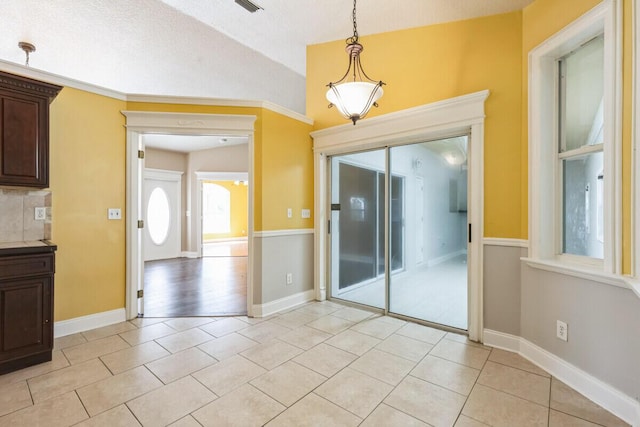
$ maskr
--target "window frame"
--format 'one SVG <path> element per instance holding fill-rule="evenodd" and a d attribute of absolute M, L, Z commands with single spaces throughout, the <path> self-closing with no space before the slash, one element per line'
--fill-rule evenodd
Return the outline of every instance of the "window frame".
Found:
<path fill-rule="evenodd" d="M 551 267 L 570 274 L 578 272 L 592 272 L 598 276 L 621 275 L 621 199 L 621 147 L 622 123 L 621 84 L 622 80 L 621 31 L 621 0 L 605 0 L 604 1 L 532 50 L 529 55 L 529 257 L 530 265 Z M 603 99 L 604 119 L 603 137 L 604 169 L 609 176 L 604 182 L 604 256 L 602 260 L 594 258 L 563 253 L 562 244 L 562 167 L 558 165 L 562 158 L 559 154 L 559 94 L 558 61 L 569 53 L 600 34 L 604 34 L 604 95 Z M 595 147 L 587 147 L 586 151 L 594 151 Z"/>

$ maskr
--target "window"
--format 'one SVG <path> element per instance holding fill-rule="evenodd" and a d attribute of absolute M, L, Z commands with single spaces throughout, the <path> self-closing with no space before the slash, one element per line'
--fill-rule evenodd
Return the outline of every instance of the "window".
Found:
<path fill-rule="evenodd" d="M 619 153 L 621 136 L 620 99 L 621 64 L 616 23 L 620 1 L 606 0 L 530 52 L 529 95 L 529 186 L 530 190 L 529 217 L 529 261 L 577 271 L 598 271 L 610 274 L 620 274 L 620 244 L 619 215 L 621 208 Z"/>
<path fill-rule="evenodd" d="M 598 204 L 596 198 L 599 176 L 602 177 L 604 144 L 603 135 L 603 110 L 602 106 L 604 77 L 604 38 L 599 36 L 563 57 L 558 62 L 559 77 L 558 110 L 558 175 L 561 179 L 560 188 L 557 189 L 562 201 L 562 253 L 603 259 L 604 242 L 597 239 L 599 230 L 596 224 L 598 220 Z"/>
<path fill-rule="evenodd" d="M 147 212 L 147 217 L 148 229 L 152 242 L 157 245 L 162 245 L 166 240 L 169 233 L 171 221 L 171 211 L 169 202 L 166 191 L 160 187 L 156 187 L 151 193 L 148 203 Z"/>

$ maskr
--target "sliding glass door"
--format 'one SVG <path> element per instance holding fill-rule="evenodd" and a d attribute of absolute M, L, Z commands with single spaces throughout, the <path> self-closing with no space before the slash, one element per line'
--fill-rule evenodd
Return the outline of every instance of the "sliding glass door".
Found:
<path fill-rule="evenodd" d="M 331 157 L 331 176 L 330 191 L 331 209 L 330 224 L 331 282 L 330 297 L 383 309 L 389 312 L 460 329 L 467 329 L 467 184 L 467 136 Z"/>

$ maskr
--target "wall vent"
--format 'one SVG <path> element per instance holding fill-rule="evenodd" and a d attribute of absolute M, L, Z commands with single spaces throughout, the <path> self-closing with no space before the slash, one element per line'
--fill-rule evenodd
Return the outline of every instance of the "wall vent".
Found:
<path fill-rule="evenodd" d="M 263 8 L 256 4 L 248 0 L 235 0 L 235 3 L 241 6 L 245 9 L 252 13 L 256 12 L 258 10 L 263 10 Z"/>

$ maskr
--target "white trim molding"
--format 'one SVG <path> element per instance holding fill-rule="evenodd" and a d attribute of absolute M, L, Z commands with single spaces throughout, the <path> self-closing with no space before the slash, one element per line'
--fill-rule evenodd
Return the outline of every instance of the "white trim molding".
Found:
<path fill-rule="evenodd" d="M 143 95 L 139 94 L 130 94 L 126 96 L 126 101 L 134 102 L 194 105 L 224 106 L 233 107 L 260 108 L 266 109 L 299 121 L 308 124 L 313 125 L 314 121 L 310 118 L 299 113 L 268 101 L 259 101 L 232 99 L 208 98 L 169 96 Z"/>
<path fill-rule="evenodd" d="M 161 169 L 145 168 L 144 171 L 144 178 L 158 180 L 176 182 L 180 182 L 183 174 L 185 174 L 181 171 L 165 170 Z"/>
<path fill-rule="evenodd" d="M 254 317 L 267 317 L 282 311 L 290 309 L 314 300 L 315 298 L 315 294 L 314 290 L 308 290 L 273 301 L 262 304 L 253 305 L 253 313 Z"/>
<path fill-rule="evenodd" d="M 520 259 L 528 264 L 530 267 L 561 274 L 580 278 L 592 281 L 596 283 L 605 284 L 628 289 L 632 289 L 625 276 L 618 275 L 604 272 L 601 270 L 591 269 L 587 269 L 581 266 L 576 266 L 552 260 L 547 260 L 535 258 L 530 258 L 524 257 Z"/>
<path fill-rule="evenodd" d="M 497 246 L 512 247 L 529 248 L 529 241 L 524 239 L 499 238 L 492 238 L 484 237 L 483 240 L 483 244 L 487 246 Z"/>
<path fill-rule="evenodd" d="M 6 72 L 22 76 L 63 86 L 77 89 L 91 93 L 124 101 L 128 98 L 126 94 L 99 86 L 83 82 L 70 78 L 44 71 L 0 59 L 0 69 Z"/>
<path fill-rule="evenodd" d="M 121 111 L 126 118 L 126 160 L 127 164 L 126 201 L 126 282 L 125 305 L 127 318 L 137 317 L 138 313 L 143 313 L 143 306 L 137 296 L 137 291 L 143 288 L 144 268 L 141 231 L 138 227 L 138 221 L 142 216 L 141 203 L 144 159 L 138 159 L 138 151 L 144 149 L 142 135 L 146 133 L 157 133 L 187 135 L 236 135 L 248 137 L 248 151 L 249 161 L 248 242 L 247 289 L 247 315 L 252 316 L 254 262 L 253 251 L 253 232 L 254 220 L 253 216 L 254 194 L 252 183 L 254 171 L 254 127 L 257 116 L 251 115 L 202 114 L 136 111 Z M 191 179 L 188 180 L 188 194 Z"/>
<path fill-rule="evenodd" d="M 61 337 L 102 327 L 126 321 L 126 315 L 125 308 L 112 310 L 79 317 L 66 320 L 60 321 L 54 323 L 54 338 Z"/>
<path fill-rule="evenodd" d="M 248 179 L 248 172 L 215 172 L 199 171 L 195 171 L 196 178 L 199 180 L 222 181 L 242 181 Z"/>
<path fill-rule="evenodd" d="M 521 337 L 487 329 L 484 332 L 484 345 L 494 347 L 517 353 L 523 357 L 604 408 L 633 426 L 640 426 L 640 403 L 624 393 L 555 355 Z"/>
<path fill-rule="evenodd" d="M 193 251 L 182 251 L 181 253 L 181 257 L 187 258 L 194 259 L 198 258 L 198 253 Z"/>
<path fill-rule="evenodd" d="M 366 150 L 404 145 L 469 134 L 469 203 L 468 220 L 473 226 L 469 250 L 474 254 L 469 265 L 469 338 L 475 341 L 482 341 L 483 321 L 483 259 L 482 248 L 484 197 L 484 131 L 485 103 L 490 91 L 486 90 L 359 121 L 357 126 L 347 124 L 312 132 L 314 143 L 314 183 L 315 193 L 314 212 L 315 238 L 314 287 L 317 299 L 321 301 L 327 297 L 328 267 L 327 220 L 330 216 L 327 195 L 327 161 L 330 156 Z"/>
<path fill-rule="evenodd" d="M 260 238 L 279 237 L 297 235 L 314 234 L 315 230 L 313 229 L 286 229 L 284 230 L 274 230 L 258 231 L 254 232 L 254 236 Z"/>

